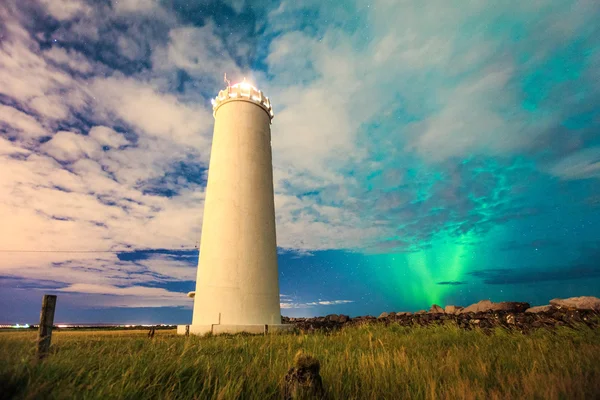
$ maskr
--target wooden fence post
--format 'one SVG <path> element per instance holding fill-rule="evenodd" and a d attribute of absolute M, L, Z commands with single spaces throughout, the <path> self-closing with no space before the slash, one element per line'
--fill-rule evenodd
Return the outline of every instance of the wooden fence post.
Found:
<path fill-rule="evenodd" d="M 48 353 L 51 342 L 52 331 L 57 297 L 56 295 L 44 295 L 43 297 L 38 337 L 38 358 L 41 359 L 45 357 Z"/>

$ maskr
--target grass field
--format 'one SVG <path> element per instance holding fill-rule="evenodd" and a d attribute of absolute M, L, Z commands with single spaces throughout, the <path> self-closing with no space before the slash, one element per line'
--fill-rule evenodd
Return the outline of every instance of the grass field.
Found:
<path fill-rule="evenodd" d="M 374 325 L 350 328 L 331 334 L 249 336 L 187 337 L 176 336 L 174 331 L 157 331 L 154 340 L 147 339 L 145 331 L 116 331 L 54 332 L 51 355 L 41 363 L 33 362 L 36 332 L 0 332 L 0 398 L 80 398 L 143 399 L 152 398 L 279 399 L 281 382 L 297 351 L 301 349 L 320 360 L 323 381 L 329 399 L 600 399 L 600 331 L 584 328 L 575 331 L 565 327 L 552 331 L 540 330 L 528 335 L 497 330 L 490 335 L 477 331 L 465 331 L 449 326 L 422 328 Z"/>

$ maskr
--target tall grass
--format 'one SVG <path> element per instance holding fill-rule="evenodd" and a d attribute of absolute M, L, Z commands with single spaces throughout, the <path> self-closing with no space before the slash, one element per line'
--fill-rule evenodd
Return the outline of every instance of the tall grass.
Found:
<path fill-rule="evenodd" d="M 427 328 L 372 325 L 344 329 L 332 334 L 293 335 L 190 337 L 177 336 L 173 331 L 157 331 L 154 340 L 147 339 L 145 331 L 130 332 L 55 332 L 50 357 L 39 363 L 33 361 L 35 332 L 0 333 L 0 398 L 113 398 L 128 399 L 153 398 L 267 399 L 280 397 L 280 384 L 297 351 L 301 349 L 319 359 L 324 385 L 330 399 L 587 399 L 600 398 L 600 331 L 582 327 L 578 330 L 563 328 L 552 331 L 540 330 L 528 335 L 496 330 L 489 336 L 477 330 L 466 331 L 450 326 L 431 327 Z"/>

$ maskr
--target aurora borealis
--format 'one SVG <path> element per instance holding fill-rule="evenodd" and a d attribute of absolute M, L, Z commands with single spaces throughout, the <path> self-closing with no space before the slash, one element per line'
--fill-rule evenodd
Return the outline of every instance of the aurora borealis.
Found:
<path fill-rule="evenodd" d="M 600 6 L 589 0 L 523 2 L 447 1 L 252 2 L 241 0 L 211 1 L 149 0 L 7 0 L 0 5 L 0 305 L 0 322 L 35 322 L 42 293 L 58 293 L 57 322 L 95 322 L 186 323 L 191 319 L 191 302 L 185 295 L 194 285 L 213 121 L 210 100 L 223 86 L 223 72 L 235 82 L 245 77 L 273 100 L 272 142 L 282 313 L 291 317 L 328 314 L 377 315 L 384 311 L 415 311 L 435 305 L 466 305 L 484 299 L 545 304 L 554 297 L 600 296 L 600 103 Z"/>

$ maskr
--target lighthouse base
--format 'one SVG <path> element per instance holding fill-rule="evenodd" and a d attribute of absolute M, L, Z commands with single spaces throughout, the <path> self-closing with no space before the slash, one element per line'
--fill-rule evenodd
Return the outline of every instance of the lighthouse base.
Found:
<path fill-rule="evenodd" d="M 211 325 L 177 325 L 177 335 L 188 335 L 223 334 L 247 333 L 254 334 L 263 334 L 279 332 L 288 332 L 294 329 L 294 325 L 288 324 L 267 324 L 237 325 L 228 325 L 215 324 Z"/>

